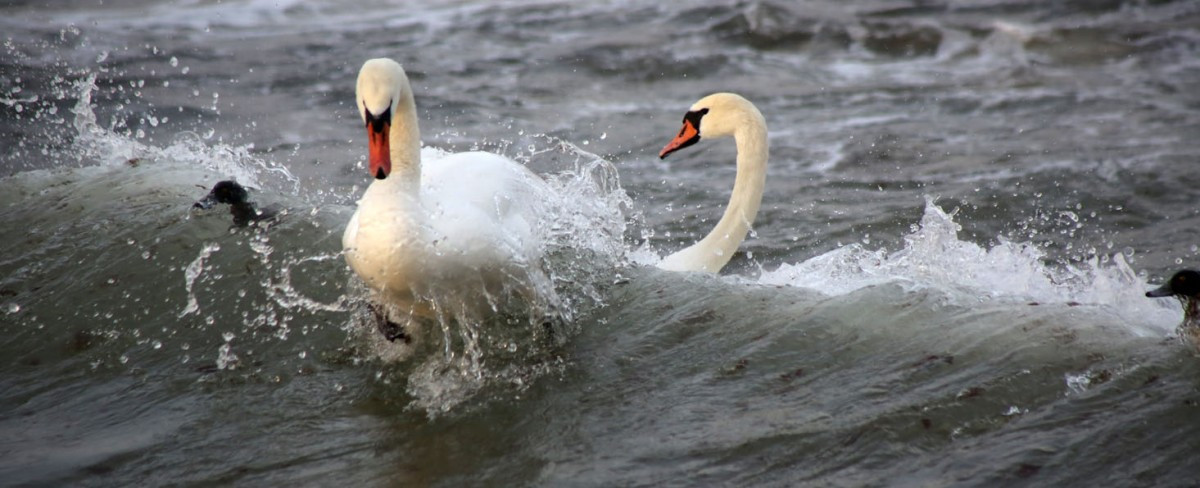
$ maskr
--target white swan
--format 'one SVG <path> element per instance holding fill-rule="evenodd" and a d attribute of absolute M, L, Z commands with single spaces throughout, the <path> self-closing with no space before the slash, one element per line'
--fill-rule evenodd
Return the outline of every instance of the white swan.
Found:
<path fill-rule="evenodd" d="M 694 104 L 684 116 L 682 128 L 677 136 L 660 151 L 659 158 L 664 158 L 671 153 L 694 144 L 702 138 L 712 139 L 733 136 L 737 147 L 736 175 L 731 197 L 722 218 L 705 237 L 693 245 L 668 256 L 657 267 L 673 271 L 690 271 L 719 272 L 728 262 L 749 231 L 760 207 L 765 181 L 768 156 L 767 128 L 764 117 L 752 103 L 739 95 L 730 93 L 716 93 L 703 98 Z"/>
<path fill-rule="evenodd" d="M 446 291 L 481 291 L 483 295 L 455 295 L 458 301 L 492 301 L 496 288 L 513 277 L 529 276 L 529 269 L 537 266 L 543 247 L 534 230 L 542 210 L 542 197 L 549 191 L 545 182 L 521 165 L 495 154 L 476 152 L 452 154 L 422 166 L 419 130 L 413 92 L 403 68 L 391 59 L 372 59 L 363 64 L 357 79 L 356 104 L 366 128 L 369 142 L 369 172 L 375 179 L 366 190 L 343 235 L 344 257 L 355 273 L 388 305 L 410 314 L 427 315 L 439 304 L 428 303 L 428 299 Z"/>

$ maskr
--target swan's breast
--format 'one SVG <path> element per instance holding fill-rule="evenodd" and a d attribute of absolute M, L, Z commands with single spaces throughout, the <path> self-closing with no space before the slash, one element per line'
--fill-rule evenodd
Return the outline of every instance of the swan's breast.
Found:
<path fill-rule="evenodd" d="M 388 292 L 407 291 L 413 282 L 420 281 L 427 268 L 425 264 L 429 256 L 427 233 L 423 227 L 413 200 L 389 189 L 388 185 L 377 182 L 372 184 L 359 202 L 359 208 L 352 217 L 343 235 L 343 245 L 346 262 L 373 290 Z"/>

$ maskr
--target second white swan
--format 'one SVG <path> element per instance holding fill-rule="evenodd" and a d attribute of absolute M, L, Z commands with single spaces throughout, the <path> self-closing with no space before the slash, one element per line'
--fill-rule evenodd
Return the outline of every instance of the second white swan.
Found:
<path fill-rule="evenodd" d="M 668 256 L 658 264 L 660 268 L 673 271 L 697 271 L 715 273 L 720 271 L 729 261 L 751 228 L 761 204 L 765 181 L 768 156 L 767 128 L 764 117 L 753 104 L 741 96 L 733 93 L 717 93 L 705 97 L 694 104 L 684 116 L 683 126 L 677 136 L 660 151 L 660 158 L 694 144 L 703 138 L 712 139 L 733 136 L 737 147 L 736 176 L 731 196 L 722 218 L 706 236 L 693 245 Z"/>

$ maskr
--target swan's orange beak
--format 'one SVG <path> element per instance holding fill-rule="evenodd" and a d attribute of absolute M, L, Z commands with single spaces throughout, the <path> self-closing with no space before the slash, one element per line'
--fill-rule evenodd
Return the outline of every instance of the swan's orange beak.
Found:
<path fill-rule="evenodd" d="M 698 130 L 695 124 L 692 120 L 685 118 L 683 125 L 678 135 L 663 148 L 659 154 L 661 160 L 671 153 L 696 143 L 700 138 Z"/>
<path fill-rule="evenodd" d="M 369 146 L 369 172 L 377 179 L 384 179 L 390 174 L 391 168 L 389 138 L 391 119 L 391 111 L 390 107 L 378 116 L 364 110 Z"/>
<path fill-rule="evenodd" d="M 385 179 L 390 172 L 391 167 L 389 141 L 388 138 L 390 123 L 384 122 L 380 124 L 367 123 L 369 146 L 369 169 L 371 174 L 377 179 Z"/>

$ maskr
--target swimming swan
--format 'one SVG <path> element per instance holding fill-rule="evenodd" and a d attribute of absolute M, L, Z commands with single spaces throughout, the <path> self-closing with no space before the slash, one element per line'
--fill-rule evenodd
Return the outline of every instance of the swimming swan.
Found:
<path fill-rule="evenodd" d="M 694 144 L 702 138 L 713 139 L 732 136 L 737 146 L 736 175 L 731 197 L 722 218 L 706 236 L 696 243 L 665 258 L 657 267 L 673 271 L 700 271 L 718 273 L 730 259 L 744 239 L 752 224 L 760 207 L 765 181 L 768 156 L 767 128 L 764 117 L 752 103 L 739 95 L 730 93 L 716 93 L 703 98 L 694 104 L 684 116 L 682 128 L 676 137 L 661 150 L 659 157 L 663 158 L 676 151 Z"/>
<path fill-rule="evenodd" d="M 548 187 L 541 179 L 524 167 L 499 155 L 481 152 L 455 153 L 422 166 L 420 136 L 413 92 L 403 68 L 391 59 L 373 59 L 364 63 L 357 78 L 356 103 L 368 135 L 370 175 L 375 178 L 363 195 L 343 234 L 344 258 L 356 274 L 375 292 L 382 303 L 412 315 L 429 315 L 437 306 L 428 300 L 450 290 L 458 301 L 496 308 L 495 293 L 515 277 L 528 276 L 529 268 L 536 268 L 544 247 L 534 231 Z M 390 340 L 408 337 L 403 333 L 380 326 Z M 484 292 L 465 298 L 464 292 Z"/>

